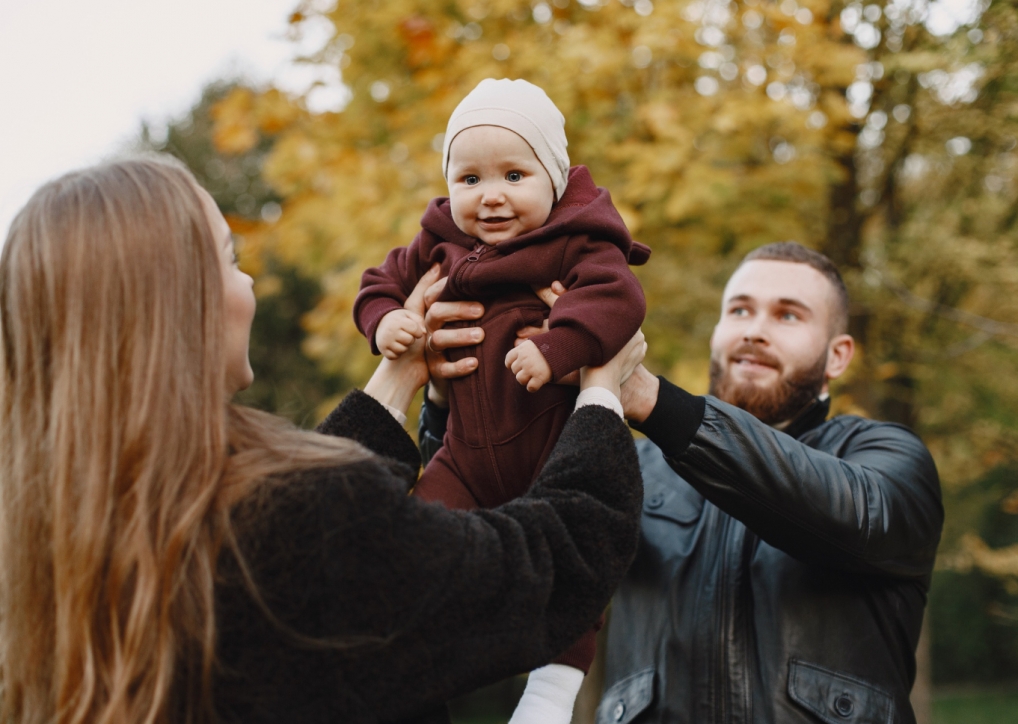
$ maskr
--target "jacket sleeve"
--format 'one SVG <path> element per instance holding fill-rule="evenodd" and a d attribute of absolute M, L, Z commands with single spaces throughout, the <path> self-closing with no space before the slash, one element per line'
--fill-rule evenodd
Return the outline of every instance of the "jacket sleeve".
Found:
<path fill-rule="evenodd" d="M 930 575 L 944 518 L 938 476 L 932 457 L 919 438 L 905 428 L 889 423 L 865 422 L 844 437 L 836 455 L 820 451 L 766 425 L 748 413 L 711 397 L 697 398 L 663 380 L 657 408 L 640 428 L 661 448 L 671 466 L 707 499 L 740 521 L 768 543 L 801 560 L 863 572 L 918 579 Z"/>
<path fill-rule="evenodd" d="M 610 410 L 586 406 L 571 416 L 544 469 L 528 494 L 494 510 L 465 512 L 426 503 L 405 494 L 405 482 L 383 461 L 366 461 L 341 468 L 306 473 L 279 492 L 283 504 L 270 506 L 270 519 L 252 539 L 267 554 L 247 556 L 266 564 L 253 566 L 257 582 L 277 618 L 304 636 L 354 644 L 336 653 L 279 644 L 279 651 L 253 652 L 245 657 L 262 672 L 248 681 L 287 682 L 294 671 L 326 669 L 337 698 L 355 693 L 362 705 L 381 721 L 403 717 L 489 682 L 545 664 L 564 650 L 597 619 L 635 554 L 643 490 L 633 441 L 624 424 Z M 240 643 L 253 648 L 262 635 L 247 625 Z"/>
<path fill-rule="evenodd" d="M 373 354 L 380 354 L 375 342 L 375 333 L 381 320 L 387 313 L 401 308 L 422 275 L 421 268 L 421 234 L 419 234 L 409 246 L 396 248 L 390 251 L 382 265 L 368 269 L 363 273 L 360 290 L 354 302 L 353 315 L 358 329 L 369 340 Z"/>
<path fill-rule="evenodd" d="M 559 279 L 568 291 L 559 298 L 549 314 L 549 332 L 531 338 L 545 357 L 556 381 L 585 365 L 600 365 L 613 357 L 632 337 L 642 324 L 647 308 L 641 285 L 632 272 L 621 249 L 611 242 L 594 240 L 584 235 L 570 240 L 565 253 Z"/>

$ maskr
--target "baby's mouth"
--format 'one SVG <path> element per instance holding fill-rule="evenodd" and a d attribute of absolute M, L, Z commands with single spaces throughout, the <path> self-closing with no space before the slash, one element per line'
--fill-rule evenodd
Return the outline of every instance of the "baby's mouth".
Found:
<path fill-rule="evenodd" d="M 512 217 L 487 217 L 479 219 L 479 222 L 483 224 L 496 225 L 508 222 L 512 220 Z"/>

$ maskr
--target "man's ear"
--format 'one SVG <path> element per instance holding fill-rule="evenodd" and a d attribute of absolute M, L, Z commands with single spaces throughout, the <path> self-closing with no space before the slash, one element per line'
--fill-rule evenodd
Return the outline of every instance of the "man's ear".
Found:
<path fill-rule="evenodd" d="M 827 381 L 839 378 L 846 370 L 854 356 L 855 346 L 853 337 L 847 334 L 840 334 L 831 339 L 828 346 L 828 355 L 825 376 Z"/>

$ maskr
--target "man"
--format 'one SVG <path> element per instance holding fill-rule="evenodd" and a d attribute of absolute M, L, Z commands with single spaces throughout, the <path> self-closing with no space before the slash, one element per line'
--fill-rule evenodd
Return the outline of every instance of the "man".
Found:
<path fill-rule="evenodd" d="M 915 722 L 908 696 L 915 676 L 915 652 L 943 517 L 936 467 L 923 444 L 906 428 L 845 415 L 828 420 L 828 384 L 847 370 L 855 345 L 847 334 L 848 300 L 842 279 L 828 258 L 792 242 L 768 245 L 749 254 L 726 285 L 720 319 L 711 338 L 711 397 L 696 397 L 640 369 L 622 391 L 627 418 L 650 439 L 639 443 L 646 494 L 640 552 L 613 604 L 606 656 L 606 688 L 597 718 L 601 722 L 775 722 Z"/>
<path fill-rule="evenodd" d="M 915 722 L 908 696 L 915 676 L 915 652 L 943 517 L 937 473 L 929 453 L 918 438 L 903 427 L 842 415 L 828 420 L 828 384 L 846 371 L 855 349 L 847 333 L 848 299 L 840 274 L 827 258 L 793 242 L 764 245 L 747 256 L 726 285 L 720 319 L 711 338 L 711 397 L 696 397 L 639 367 L 623 388 L 625 415 L 649 439 L 637 441 L 646 485 L 642 537 L 637 558 L 614 600 L 606 650 L 606 684 L 597 723 L 868 723 Z M 432 404 L 421 420 L 440 433 L 440 415 Z M 453 340 L 437 336 L 433 347 L 454 346 Z"/>

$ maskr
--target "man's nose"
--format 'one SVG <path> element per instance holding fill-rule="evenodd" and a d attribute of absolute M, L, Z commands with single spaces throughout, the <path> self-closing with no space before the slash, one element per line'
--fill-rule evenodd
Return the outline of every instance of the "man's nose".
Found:
<path fill-rule="evenodd" d="M 743 331 L 743 337 L 744 341 L 754 343 L 765 343 L 768 338 L 766 326 L 767 322 L 765 315 L 755 315 L 750 321 Z"/>

